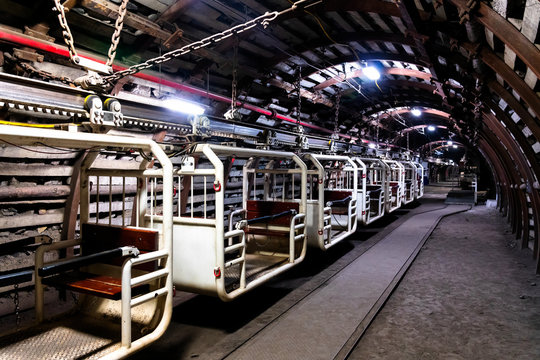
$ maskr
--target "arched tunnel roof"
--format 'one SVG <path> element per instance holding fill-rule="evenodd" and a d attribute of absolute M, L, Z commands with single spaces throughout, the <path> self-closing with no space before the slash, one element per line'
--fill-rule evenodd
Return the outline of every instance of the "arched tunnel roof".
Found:
<path fill-rule="evenodd" d="M 540 2 L 533 0 L 522 1 L 410 0 L 383 1 L 333 0 L 313 0 L 278 18 L 265 28 L 260 26 L 166 63 L 153 69 L 161 77 L 219 95 L 210 103 L 213 115 L 222 116 L 230 105 L 224 101 L 231 97 L 233 74 L 237 74 L 236 94 L 241 102 L 271 110 L 294 119 L 300 109 L 302 121 L 314 125 L 306 130 L 328 136 L 335 127 L 342 133 L 409 147 L 419 151 L 436 148 L 450 139 L 471 151 L 479 151 L 490 165 L 497 183 L 508 194 L 523 185 L 527 191 L 514 195 L 522 205 L 522 216 L 528 217 L 528 207 L 534 208 L 534 235 L 538 236 L 540 201 L 538 190 L 540 150 L 540 49 Z M 290 8 L 291 0 L 138 0 L 129 2 L 129 12 L 118 49 L 117 63 L 131 65 L 237 25 L 267 12 Z M 81 0 L 65 2 L 69 10 L 67 18 L 78 48 L 102 56 L 106 55 L 120 0 Z M 61 43 L 62 35 L 54 13 L 44 18 L 43 13 L 50 13 L 50 4 L 6 0 L 0 4 L 0 22 L 19 29 L 47 41 Z M 120 87 L 152 96 L 163 90 L 137 78 L 128 78 Z M 255 124 L 262 117 L 258 112 L 242 109 L 242 122 Z M 367 78 L 365 69 L 369 66 L 377 68 L 381 76 L 376 82 Z M 207 101 L 198 95 L 182 94 L 196 101 Z M 422 110 L 421 116 L 411 115 L 412 108 Z M 294 127 L 294 122 L 282 122 L 282 127 Z M 297 92 L 303 97 L 298 110 Z M 529 229 L 519 229 L 527 239 Z M 432 124 L 436 131 L 426 130 Z"/>

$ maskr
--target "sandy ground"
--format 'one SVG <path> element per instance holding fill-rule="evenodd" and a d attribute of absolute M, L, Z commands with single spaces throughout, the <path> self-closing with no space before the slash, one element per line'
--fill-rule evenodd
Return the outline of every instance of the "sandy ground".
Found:
<path fill-rule="evenodd" d="M 429 239 L 400 284 L 372 323 L 351 354 L 351 359 L 540 359 L 540 277 L 535 275 L 532 254 L 529 250 L 519 250 L 508 226 L 497 210 L 483 206 L 478 206 L 468 212 L 450 216 L 442 221 Z"/>

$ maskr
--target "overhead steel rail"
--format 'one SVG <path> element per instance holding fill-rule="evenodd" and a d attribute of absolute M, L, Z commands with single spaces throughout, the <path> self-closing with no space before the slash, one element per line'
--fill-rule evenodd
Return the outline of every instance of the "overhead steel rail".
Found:
<path fill-rule="evenodd" d="M 303 159 L 309 168 L 308 173 L 308 193 L 306 221 L 308 241 L 308 245 L 325 250 L 336 244 L 356 231 L 358 213 L 363 210 L 358 205 L 358 166 L 348 156 L 313 154 L 304 154 Z"/>
<path fill-rule="evenodd" d="M 109 96 L 98 96 L 93 92 L 60 84 L 56 84 L 38 80 L 26 78 L 5 73 L 0 73 L 0 108 L 4 108 L 9 111 L 29 113 L 36 117 L 54 117 L 56 123 L 64 124 L 75 123 L 84 123 L 98 127 L 97 132 L 103 126 L 161 130 L 176 132 L 180 135 L 190 135 L 199 130 L 203 136 L 213 136 L 245 140 L 253 145 L 294 147 L 297 142 L 297 134 L 273 128 L 252 124 L 248 125 L 241 123 L 213 117 L 209 117 L 207 124 L 201 128 L 196 128 L 191 118 L 160 106 L 150 105 L 137 101 Z M 329 148 L 328 138 L 311 134 L 306 134 L 310 148 L 324 150 Z M 362 152 L 364 148 L 361 144 L 352 144 L 334 141 L 336 151 L 347 151 Z M 120 109 L 117 113 L 121 114 L 121 121 L 114 124 L 113 120 L 115 113 L 105 104 L 120 104 Z M 92 116 L 90 99 L 96 100 L 95 107 L 101 107 L 101 117 Z M 274 135 L 269 138 L 271 144 L 261 143 L 261 135 L 265 130 Z"/>

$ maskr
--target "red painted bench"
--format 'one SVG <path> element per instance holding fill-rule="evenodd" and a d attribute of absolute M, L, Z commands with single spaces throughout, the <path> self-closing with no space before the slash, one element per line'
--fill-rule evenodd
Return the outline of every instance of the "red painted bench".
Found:
<path fill-rule="evenodd" d="M 248 200 L 246 206 L 247 213 L 246 215 L 249 225 L 244 228 L 245 234 L 275 236 L 289 236 L 289 230 L 268 229 L 267 226 L 279 226 L 289 228 L 292 217 L 299 212 L 299 203 L 293 202 L 263 201 L 253 200 Z M 272 216 L 278 215 L 283 213 L 283 215 L 272 218 Z"/>
<path fill-rule="evenodd" d="M 64 269 L 70 261 L 76 266 L 78 260 L 82 261 L 92 255 L 98 255 L 110 250 L 126 246 L 134 246 L 142 253 L 159 250 L 159 232 L 154 230 L 122 227 L 97 224 L 82 224 L 81 256 L 51 265 L 45 266 L 37 270 L 47 274 L 55 272 L 55 267 Z M 103 275 L 93 274 L 81 271 L 77 267 L 67 271 L 60 270 L 58 274 L 43 277 L 41 283 L 114 300 L 121 299 L 121 279 Z M 110 258 L 100 259 L 98 263 L 117 266 L 121 266 L 126 258 L 118 255 Z M 157 262 L 149 262 L 133 268 L 146 271 L 153 271 L 157 269 Z M 135 295 L 149 291 L 149 285 L 145 284 L 140 286 L 133 287 L 131 294 Z"/>
<path fill-rule="evenodd" d="M 347 198 L 352 196 L 352 192 L 348 191 L 334 190 L 324 190 L 324 203 L 326 204 L 329 202 L 338 202 L 332 205 L 332 213 L 337 214 L 348 214 L 348 202 L 342 201 Z"/>

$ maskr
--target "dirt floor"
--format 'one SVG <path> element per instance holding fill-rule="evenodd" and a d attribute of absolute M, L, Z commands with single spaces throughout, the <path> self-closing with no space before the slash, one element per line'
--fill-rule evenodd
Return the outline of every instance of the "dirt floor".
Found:
<path fill-rule="evenodd" d="M 540 359 L 540 277 L 535 274 L 531 250 L 520 250 L 507 224 L 496 209 L 478 206 L 473 210 L 448 217 L 442 221 L 431 236 L 399 285 L 352 352 L 350 359 Z"/>

